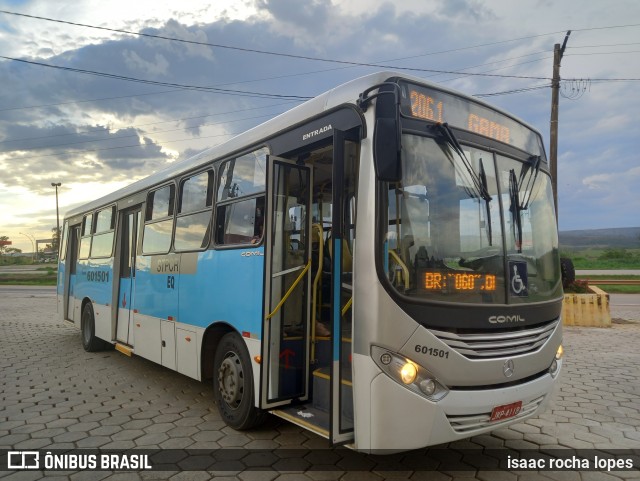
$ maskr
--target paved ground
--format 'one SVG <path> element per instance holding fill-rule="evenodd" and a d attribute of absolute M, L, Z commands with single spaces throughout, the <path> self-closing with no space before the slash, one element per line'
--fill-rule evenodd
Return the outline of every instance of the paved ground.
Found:
<path fill-rule="evenodd" d="M 95 479 L 124 480 L 150 479 L 195 480 L 210 478 L 252 480 L 392 479 L 433 480 L 463 479 L 528 481 L 533 480 L 589 480 L 640 479 L 640 471 L 563 471 L 543 472 L 516 470 L 499 471 L 492 464 L 481 470 L 464 471 L 452 470 L 433 471 L 377 469 L 374 462 L 372 472 L 348 470 L 344 461 L 331 459 L 331 451 L 317 451 L 318 455 L 327 456 L 328 470 L 306 471 L 310 464 L 283 455 L 286 451 L 278 448 L 308 448 L 312 456 L 315 449 L 329 448 L 324 439 L 286 422 L 272 419 L 261 429 L 241 434 L 225 426 L 212 403 L 212 388 L 139 358 L 128 358 L 116 352 L 86 353 L 81 346 L 79 330 L 55 322 L 55 298 L 50 288 L 6 288 L 0 287 L 0 449 L 71 449 L 76 448 L 151 449 L 182 448 L 215 450 L 231 448 L 222 452 L 233 458 L 240 447 L 254 450 L 253 458 L 232 459 L 225 468 L 215 472 L 188 471 L 174 472 L 111 473 L 107 471 L 83 472 L 0 471 L 1 480 L 69 479 L 74 480 Z M 632 308 L 630 320 L 616 322 L 611 329 L 569 328 L 565 330 L 566 361 L 560 384 L 549 410 L 537 418 L 466 441 L 445 446 L 448 454 L 468 453 L 467 449 L 495 448 L 524 449 L 640 449 L 640 321 L 640 309 Z M 249 468 L 269 458 L 273 457 L 271 468 L 254 471 Z M 620 317 L 614 307 L 614 317 Z"/>

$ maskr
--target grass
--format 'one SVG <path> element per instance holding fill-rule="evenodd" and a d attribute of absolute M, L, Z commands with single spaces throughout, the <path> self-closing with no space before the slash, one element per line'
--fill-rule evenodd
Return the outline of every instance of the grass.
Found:
<path fill-rule="evenodd" d="M 640 294 L 640 286 L 634 285 L 614 285 L 598 284 L 597 286 L 606 292 L 612 294 Z"/>
<path fill-rule="evenodd" d="M 41 275 L 19 274 L 14 274 L 0 275 L 0 285 L 22 285 L 45 286 L 55 286 L 57 283 L 57 274 L 53 273 L 48 273 Z"/>
<path fill-rule="evenodd" d="M 603 248 L 561 248 L 561 256 L 571 258 L 576 269 L 640 269 L 640 248 L 619 249 Z"/>

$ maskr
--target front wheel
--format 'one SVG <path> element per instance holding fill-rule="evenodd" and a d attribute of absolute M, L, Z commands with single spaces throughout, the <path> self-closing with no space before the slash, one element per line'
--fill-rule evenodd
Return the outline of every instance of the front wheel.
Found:
<path fill-rule="evenodd" d="M 221 416 L 225 423 L 237 430 L 249 429 L 259 424 L 264 419 L 264 412 L 254 406 L 254 390 L 252 369 L 248 352 L 241 337 L 236 332 L 229 332 L 222 338 L 214 355 L 214 396 Z"/>

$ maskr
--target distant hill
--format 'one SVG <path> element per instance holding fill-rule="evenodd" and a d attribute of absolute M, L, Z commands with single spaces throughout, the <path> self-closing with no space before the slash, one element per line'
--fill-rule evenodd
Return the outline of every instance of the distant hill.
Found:
<path fill-rule="evenodd" d="M 636 248 L 640 247 L 640 227 L 630 227 L 628 228 L 617 228 L 603 229 L 581 230 L 563 231 L 559 232 L 559 242 L 561 248 L 599 247 L 604 248 Z"/>

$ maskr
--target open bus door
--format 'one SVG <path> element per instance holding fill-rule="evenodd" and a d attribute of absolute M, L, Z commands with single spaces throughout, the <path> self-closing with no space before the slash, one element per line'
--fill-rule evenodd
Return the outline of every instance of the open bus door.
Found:
<path fill-rule="evenodd" d="M 330 439 L 333 444 L 342 444 L 354 441 L 354 418 L 353 403 L 354 387 L 352 377 L 352 348 L 353 336 L 351 307 L 353 298 L 352 277 L 352 242 L 354 213 L 350 212 L 351 200 L 350 192 L 355 193 L 355 188 L 357 165 L 357 156 L 350 154 L 357 149 L 349 134 L 339 130 L 334 130 L 333 144 L 332 189 L 332 225 L 330 242 L 331 246 L 331 320 L 330 327 L 332 343 L 331 376 Z"/>
<path fill-rule="evenodd" d="M 309 333 L 311 270 L 311 220 L 309 215 L 311 202 L 312 173 L 310 168 L 285 159 L 268 156 L 268 194 L 266 214 L 265 235 L 266 244 L 265 253 L 266 266 L 265 295 L 262 353 L 261 407 L 265 408 L 286 405 L 296 401 L 308 400 L 309 390 Z"/>
<path fill-rule="evenodd" d="M 136 264 L 138 236 L 141 220 L 141 205 L 120 213 L 119 246 L 115 262 L 119 262 L 118 284 L 113 288 L 118 290 L 116 296 L 117 301 L 116 312 L 116 340 L 120 343 L 133 346 L 133 311 L 135 292 Z"/>
<path fill-rule="evenodd" d="M 67 233 L 68 239 L 66 243 L 67 249 L 66 255 L 65 276 L 64 305 L 64 309 L 65 319 L 74 322 L 76 321 L 74 317 L 75 311 L 75 293 L 76 275 L 80 234 L 80 224 L 69 226 Z"/>
<path fill-rule="evenodd" d="M 262 387 L 261 408 L 278 407 L 274 413 L 330 439 L 333 444 L 345 444 L 354 441 L 352 363 L 352 258 L 355 221 L 355 186 L 357 182 L 358 152 L 357 135 L 335 130 L 331 145 L 316 145 L 313 151 L 299 153 L 298 162 L 270 157 L 267 210 L 265 316 L 262 358 Z"/>

